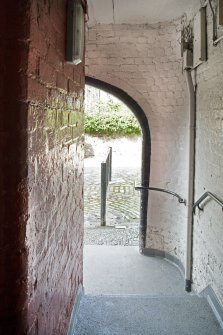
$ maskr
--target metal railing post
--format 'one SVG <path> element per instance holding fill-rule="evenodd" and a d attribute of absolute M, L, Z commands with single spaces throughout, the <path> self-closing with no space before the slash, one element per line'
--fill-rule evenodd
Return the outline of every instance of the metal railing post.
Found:
<path fill-rule="evenodd" d="M 101 226 L 105 226 L 106 224 L 106 201 L 107 185 L 106 166 L 106 162 L 102 162 L 101 165 Z"/>
<path fill-rule="evenodd" d="M 109 147 L 109 181 L 111 181 L 112 175 L 112 147 Z"/>
<path fill-rule="evenodd" d="M 108 185 L 111 180 L 112 172 L 112 147 L 109 147 L 109 148 L 105 161 L 101 163 L 101 226 L 105 226 L 106 224 L 106 207 L 107 189 Z"/>

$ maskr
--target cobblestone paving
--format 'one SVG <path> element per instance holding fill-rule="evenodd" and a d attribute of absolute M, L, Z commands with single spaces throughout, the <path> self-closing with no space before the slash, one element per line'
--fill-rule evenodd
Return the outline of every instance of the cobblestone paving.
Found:
<path fill-rule="evenodd" d="M 140 169 L 135 167 L 134 168 L 114 167 L 112 173 L 112 180 L 108 187 L 107 200 L 107 217 L 106 227 L 100 227 L 100 167 L 86 167 L 85 170 L 85 244 L 128 245 L 138 245 L 139 208 L 140 193 L 134 190 L 134 182 L 139 183 Z"/>

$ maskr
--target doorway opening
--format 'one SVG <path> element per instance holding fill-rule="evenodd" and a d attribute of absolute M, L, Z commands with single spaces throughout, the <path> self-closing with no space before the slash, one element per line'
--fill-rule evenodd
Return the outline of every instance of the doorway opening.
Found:
<path fill-rule="evenodd" d="M 149 130 L 148 121 L 143 111 L 136 101 L 131 98 L 128 94 L 121 89 L 97 79 L 89 77 L 86 77 L 86 84 L 90 87 L 101 90 L 110 94 L 121 101 L 124 105 L 128 107 L 135 116 L 140 126 L 141 130 L 141 150 L 137 150 L 141 152 L 141 170 L 139 174 L 139 183 L 143 186 L 149 186 L 150 162 L 150 155 L 151 151 L 150 134 Z M 138 243 L 140 251 L 145 247 L 147 220 L 148 190 L 143 190 L 139 195 L 139 229 L 138 227 L 139 236 Z M 98 187 L 100 187 L 100 180 L 98 180 Z M 86 206 L 87 200 L 85 197 L 85 208 Z M 96 192 L 96 187 L 91 191 Z M 134 160 L 137 162 L 138 157 Z M 85 170 L 85 177 L 86 175 L 86 168 Z M 92 175 L 90 176 L 93 178 L 95 177 Z M 125 191 L 129 189 L 126 187 Z M 89 147 L 88 150 L 92 150 Z M 86 186 L 85 188 L 85 194 L 86 192 Z M 120 141 L 118 145 L 120 146 Z"/>
<path fill-rule="evenodd" d="M 85 232 L 84 237 L 85 245 L 138 246 L 139 234 L 140 202 L 140 193 L 134 189 L 134 184 L 140 185 L 141 157 L 141 130 L 138 121 L 130 110 L 119 100 L 110 94 L 106 92 L 93 87 L 86 85 L 85 90 L 85 159 L 84 206 L 85 210 L 84 225 Z"/>

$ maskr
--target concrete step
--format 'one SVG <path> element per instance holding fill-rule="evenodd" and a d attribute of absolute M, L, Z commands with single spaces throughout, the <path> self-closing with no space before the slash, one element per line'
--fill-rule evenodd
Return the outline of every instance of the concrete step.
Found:
<path fill-rule="evenodd" d="M 193 295 L 169 297 L 157 297 L 133 295 L 120 296 L 106 295 L 84 295 L 81 301 L 77 315 L 75 327 L 73 335 L 167 335 L 218 335 L 223 334 L 222 330 L 205 298 L 198 297 Z"/>

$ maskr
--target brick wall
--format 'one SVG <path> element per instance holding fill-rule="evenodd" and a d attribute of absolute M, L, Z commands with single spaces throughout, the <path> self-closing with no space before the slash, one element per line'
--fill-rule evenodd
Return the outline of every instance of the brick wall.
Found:
<path fill-rule="evenodd" d="M 83 65 L 74 66 L 64 63 L 64 50 L 66 18 L 66 2 L 61 1 L 33 1 L 31 12 L 30 51 L 28 73 L 28 98 L 29 102 L 28 119 L 29 190 L 29 215 L 27 229 L 27 244 L 29 252 L 29 265 L 28 269 L 29 287 L 29 301 L 28 320 L 30 334 L 65 334 L 72 307 L 77 290 L 82 281 L 83 199 L 83 92 L 84 77 Z"/>
<path fill-rule="evenodd" d="M 28 58 L 29 18 L 26 14 L 29 13 L 29 6 L 26 1 L 21 0 L 18 6 L 11 2 L 2 1 L 0 4 L 0 172 L 0 282 L 0 334 L 20 334 L 25 327 L 26 311 L 26 294 L 27 254 L 24 245 L 26 227 L 27 205 L 27 139 L 26 124 L 28 104 L 26 100 L 27 90 L 27 75 L 26 77 Z"/>
<path fill-rule="evenodd" d="M 180 55 L 179 32 L 179 21 L 174 22 L 150 25 L 97 25 L 89 28 L 86 55 L 86 73 L 120 88 L 130 95 L 141 107 L 148 118 L 151 134 L 151 145 L 152 149 L 150 185 L 175 191 L 185 198 L 187 197 L 187 136 L 188 116 L 185 95 L 185 82 L 182 72 L 182 63 Z M 164 250 L 180 258 L 184 263 L 186 227 L 186 207 L 178 203 L 176 198 L 160 193 L 150 192 L 149 198 L 148 219 L 147 247 Z"/>
<path fill-rule="evenodd" d="M 84 69 L 82 64 L 75 66 L 69 65 L 64 62 L 66 15 L 66 1 L 61 0 L 55 1 L 31 1 L 31 7 L 27 6 L 28 1 L 21 1 L 19 6 L 6 5 L 5 19 L 10 18 L 9 22 L 5 21 L 5 33 L 12 32 L 13 38 L 5 44 L 13 52 L 5 51 L 1 64 L 5 72 L 10 71 L 4 84 L 4 91 L 0 93 L 8 99 L 4 104 L 4 124 L 5 128 L 1 129 L 1 142 L 5 159 L 5 173 L 3 181 L 1 179 L 1 197 L 3 194 L 4 208 L 3 217 L 6 226 L 4 238 L 5 251 L 0 264 L 5 268 L 1 273 L 4 307 L 2 316 L 5 323 L 2 334 L 65 334 L 68 328 L 68 323 L 77 291 L 82 281 L 83 201 L 83 101 Z M 6 284 L 10 279 L 8 291 L 5 290 Z"/>
<path fill-rule="evenodd" d="M 177 192 L 187 199 L 187 180 L 188 104 L 187 91 L 182 71 L 179 40 L 180 21 L 153 25 L 97 25 L 89 28 L 88 34 L 86 68 L 87 74 L 110 83 L 124 90 L 136 100 L 144 111 L 148 118 L 150 127 L 152 150 L 150 184 L 154 186 L 163 187 Z M 196 96 L 197 104 L 195 195 L 195 201 L 205 192 L 209 190 L 223 199 L 222 187 L 223 161 L 223 102 L 222 98 L 223 80 L 223 67 L 222 63 L 223 45 L 223 40 L 215 48 L 212 44 L 212 21 L 211 12 L 208 5 L 207 9 L 208 15 L 207 21 L 208 33 L 208 61 L 200 65 L 193 73 L 197 92 Z M 223 288 L 222 284 L 223 264 L 222 236 L 223 232 L 221 208 L 211 200 L 205 207 L 204 212 L 197 212 L 194 218 L 193 259 L 193 285 L 195 290 L 200 291 L 210 284 L 223 305 Z M 167 195 L 149 192 L 149 205 L 147 246 L 167 251 L 179 257 L 184 263 L 186 227 L 186 208 Z M 199 11 L 200 1 L 195 1 L 193 11 L 189 13 L 188 21 Z M 222 34 L 222 27 L 218 32 Z"/>
<path fill-rule="evenodd" d="M 210 191 L 223 200 L 223 192 L 222 188 L 223 178 L 223 101 L 222 97 L 223 87 L 223 40 L 215 48 L 212 44 L 212 20 L 210 8 L 208 5 L 207 10 L 208 15 L 207 19 L 208 35 L 208 60 L 199 66 L 195 72 L 197 87 L 197 120 L 196 159 L 195 198 L 196 201 L 205 191 Z M 222 245 L 223 225 L 222 209 L 213 201 L 209 201 L 206 205 L 203 212 L 196 211 L 196 215 L 194 219 L 194 244 L 193 275 L 194 287 L 199 291 L 203 290 L 207 285 L 211 285 L 223 306 L 223 249 Z"/>

